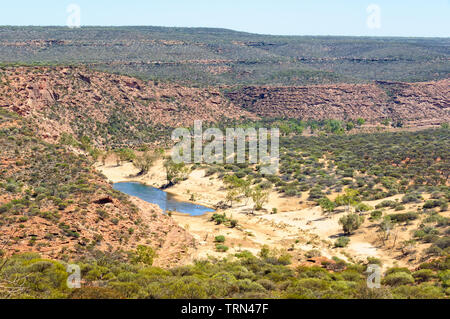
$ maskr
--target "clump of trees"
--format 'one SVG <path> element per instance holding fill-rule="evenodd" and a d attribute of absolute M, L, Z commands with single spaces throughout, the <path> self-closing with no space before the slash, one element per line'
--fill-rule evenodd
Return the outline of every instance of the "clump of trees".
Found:
<path fill-rule="evenodd" d="M 253 202 L 253 209 L 258 211 L 263 209 L 263 207 L 268 201 L 269 196 L 271 187 L 265 187 L 261 185 L 256 185 L 252 187 L 251 182 L 242 178 L 240 178 L 235 175 L 227 175 L 223 179 L 227 189 L 226 201 L 233 206 L 233 202 L 239 202 L 243 199 L 247 200 L 246 201 L 246 206 L 251 198 Z"/>

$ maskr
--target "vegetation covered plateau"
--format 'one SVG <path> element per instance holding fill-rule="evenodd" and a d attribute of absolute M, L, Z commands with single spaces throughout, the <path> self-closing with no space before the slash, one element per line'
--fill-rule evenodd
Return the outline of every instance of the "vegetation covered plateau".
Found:
<path fill-rule="evenodd" d="M 414 82 L 448 78 L 449 71 L 449 38 L 377 38 L 355 37 L 312 37 L 259 35 L 223 29 L 190 28 L 138 27 L 86 27 L 71 30 L 64 27 L 0 27 L 0 55 L 4 64 L 86 64 L 97 69 L 140 77 L 147 80 L 170 81 L 190 85 L 293 85 L 367 82 L 376 80 Z"/>

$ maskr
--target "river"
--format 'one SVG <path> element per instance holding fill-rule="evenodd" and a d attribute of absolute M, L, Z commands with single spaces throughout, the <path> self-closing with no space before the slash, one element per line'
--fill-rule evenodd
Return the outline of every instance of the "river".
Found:
<path fill-rule="evenodd" d="M 214 212 L 213 209 L 203 206 L 187 202 L 180 201 L 174 198 L 174 196 L 162 190 L 136 182 L 125 182 L 121 183 L 115 183 L 113 187 L 117 190 L 129 195 L 137 197 L 147 202 L 158 205 L 164 212 L 176 212 L 188 214 L 192 216 L 200 216 L 210 212 Z"/>

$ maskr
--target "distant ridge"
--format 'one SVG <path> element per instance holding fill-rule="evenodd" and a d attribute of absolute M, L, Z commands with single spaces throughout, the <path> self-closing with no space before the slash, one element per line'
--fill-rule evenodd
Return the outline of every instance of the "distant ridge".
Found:
<path fill-rule="evenodd" d="M 331 36 L 284 36 L 262 35 L 217 28 L 183 28 L 148 26 L 112 27 L 84 27 L 80 29 L 71 29 L 64 27 L 28 27 L 2 26 L 0 30 L 0 63 L 63 65 L 70 64 L 89 64 L 100 70 L 138 77 L 146 80 L 169 81 L 191 86 L 228 85 L 296 85 L 344 83 L 366 83 L 376 81 L 422 82 L 450 78 L 450 38 L 341 37 Z"/>

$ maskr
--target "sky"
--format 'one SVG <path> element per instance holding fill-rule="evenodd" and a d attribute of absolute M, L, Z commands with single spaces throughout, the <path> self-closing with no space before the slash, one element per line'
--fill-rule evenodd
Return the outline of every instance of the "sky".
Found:
<path fill-rule="evenodd" d="M 82 26 L 116 26 L 131 25 L 193 27 L 209 27 L 224 28 L 262 34 L 291 35 L 325 35 L 370 36 L 444 37 L 450 37 L 450 0 L 277 0 L 128 0 L 124 1 L 110 0 L 18 0 L 12 1 L 2 0 L 0 11 L 0 25 L 67 25 L 68 20 L 73 21 L 75 11 L 67 11 L 69 4 L 76 4 L 80 10 L 79 19 Z"/>

